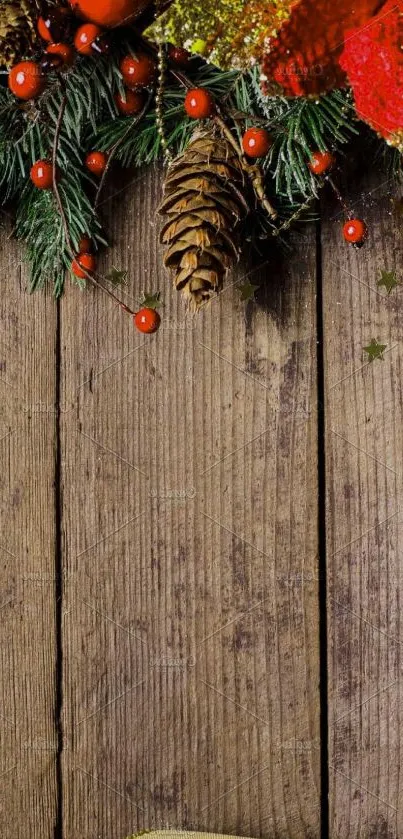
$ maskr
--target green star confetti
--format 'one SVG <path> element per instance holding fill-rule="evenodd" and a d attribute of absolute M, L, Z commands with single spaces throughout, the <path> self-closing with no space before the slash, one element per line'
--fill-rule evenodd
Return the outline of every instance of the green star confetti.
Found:
<path fill-rule="evenodd" d="M 238 287 L 241 293 L 241 301 L 247 301 L 255 299 L 255 293 L 259 286 L 252 284 L 249 280 Z"/>
<path fill-rule="evenodd" d="M 157 309 L 163 305 L 160 296 L 160 292 L 155 293 L 145 293 L 143 298 L 141 302 L 141 305 L 147 308 L 153 309 Z"/>
<path fill-rule="evenodd" d="M 389 295 L 393 289 L 400 285 L 400 283 L 397 279 L 395 270 L 391 271 L 381 270 L 381 278 L 378 280 L 377 285 L 379 287 L 384 287 Z"/>
<path fill-rule="evenodd" d="M 127 280 L 128 270 L 119 270 L 115 267 L 113 267 L 109 274 L 106 275 L 106 279 L 114 285 L 125 284 Z"/>
<path fill-rule="evenodd" d="M 377 359 L 384 360 L 383 354 L 388 345 L 379 344 L 376 339 L 373 338 L 368 346 L 364 347 L 364 351 L 368 354 L 368 362 L 370 363 Z"/>

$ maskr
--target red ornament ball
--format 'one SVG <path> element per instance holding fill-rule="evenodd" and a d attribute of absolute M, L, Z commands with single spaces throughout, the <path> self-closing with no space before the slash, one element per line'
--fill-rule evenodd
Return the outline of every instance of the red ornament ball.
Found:
<path fill-rule="evenodd" d="M 88 23 L 78 28 L 75 35 L 74 42 L 77 52 L 83 55 L 92 55 L 93 53 L 92 43 L 103 33 L 100 27 L 92 23 Z"/>
<path fill-rule="evenodd" d="M 125 98 L 118 93 L 114 97 L 119 112 L 124 115 L 135 115 L 140 113 L 144 107 L 145 101 L 143 94 L 140 92 L 136 92 L 129 89 L 125 91 Z"/>
<path fill-rule="evenodd" d="M 250 128 L 244 133 L 242 140 L 242 146 L 244 151 L 249 157 L 256 158 L 262 157 L 266 155 L 272 146 L 272 140 L 268 131 L 262 128 Z"/>
<path fill-rule="evenodd" d="M 210 92 L 203 88 L 196 88 L 188 91 L 186 95 L 184 105 L 186 113 L 192 118 L 197 119 L 204 119 L 212 116 L 215 112 L 215 104 L 214 99 Z"/>
<path fill-rule="evenodd" d="M 76 259 L 72 262 L 71 269 L 72 273 L 79 279 L 85 279 L 87 275 L 95 272 L 97 263 L 96 258 L 93 254 L 83 252 L 77 255 Z"/>
<path fill-rule="evenodd" d="M 108 160 L 108 157 L 106 153 L 98 151 L 92 151 L 86 156 L 85 164 L 88 170 L 93 174 L 99 177 L 103 174 L 106 168 Z"/>
<path fill-rule="evenodd" d="M 343 235 L 346 242 L 353 244 L 362 244 L 365 239 L 367 235 L 367 228 L 365 223 L 360 219 L 353 218 L 345 222 L 343 226 Z"/>
<path fill-rule="evenodd" d="M 39 65 L 32 61 L 24 61 L 15 65 L 10 71 L 8 78 L 8 85 L 12 93 L 20 99 L 25 100 L 33 99 L 39 96 L 43 91 L 45 87 L 45 80 L 41 72 Z"/>
<path fill-rule="evenodd" d="M 171 61 L 177 66 L 183 68 L 187 68 L 191 60 L 191 55 L 188 50 L 182 47 L 176 46 L 174 44 L 170 44 L 168 48 L 168 56 Z"/>
<path fill-rule="evenodd" d="M 114 27 L 125 24 L 137 17 L 151 4 L 151 0 L 69 0 L 71 6 L 74 11 L 83 18 L 94 22 L 102 26 L 109 27 Z"/>
<path fill-rule="evenodd" d="M 46 49 L 46 53 L 53 55 L 59 56 L 62 60 L 65 67 L 70 67 L 74 64 L 76 52 L 71 45 L 64 43 L 50 43 Z"/>
<path fill-rule="evenodd" d="M 141 332 L 147 334 L 151 334 L 157 331 L 160 325 L 161 321 L 159 313 L 155 309 L 144 307 L 134 315 L 134 322 L 137 329 Z"/>
<path fill-rule="evenodd" d="M 143 53 L 139 53 L 136 57 L 129 55 L 122 59 L 120 66 L 120 70 L 125 84 L 131 89 L 139 87 L 146 87 L 152 84 L 156 75 L 156 66 L 153 60 L 147 55 Z"/>
<path fill-rule="evenodd" d="M 334 156 L 331 152 L 327 151 L 324 152 L 320 151 L 314 151 L 312 154 L 312 158 L 308 165 L 311 172 L 316 175 L 320 175 L 324 174 L 330 170 L 335 164 L 335 160 Z"/>
<path fill-rule="evenodd" d="M 54 178 L 54 172 L 52 162 L 45 160 L 39 160 L 31 167 L 30 176 L 31 180 L 38 189 L 45 190 L 53 188 Z"/>

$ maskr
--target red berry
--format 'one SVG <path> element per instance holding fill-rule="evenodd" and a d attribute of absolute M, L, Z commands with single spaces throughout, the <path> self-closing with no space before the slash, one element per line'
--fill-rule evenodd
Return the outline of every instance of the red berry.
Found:
<path fill-rule="evenodd" d="M 136 327 L 140 332 L 148 334 L 156 332 L 160 326 L 161 320 L 159 313 L 155 309 L 144 307 L 134 315 L 134 322 Z"/>
<path fill-rule="evenodd" d="M 46 54 L 47 53 L 61 57 L 63 63 L 66 67 L 70 67 L 74 64 L 75 56 L 75 51 L 71 45 L 63 43 L 52 43 L 47 46 L 46 50 Z"/>
<path fill-rule="evenodd" d="M 129 55 L 124 58 L 120 64 L 120 70 L 124 81 L 127 86 L 132 89 L 138 87 L 146 87 L 151 85 L 155 79 L 156 71 L 156 66 L 153 60 L 147 55 L 143 53 L 139 53 L 136 57 Z"/>
<path fill-rule="evenodd" d="M 41 94 L 45 87 L 45 81 L 40 69 L 39 65 L 32 61 L 24 61 L 15 65 L 10 71 L 8 79 L 8 84 L 11 91 L 15 96 L 23 100 L 27 100 L 35 98 Z"/>
<path fill-rule="evenodd" d="M 182 47 L 176 46 L 170 43 L 168 50 L 168 55 L 170 60 L 179 67 L 184 68 L 188 67 L 191 60 L 191 55 L 187 50 Z"/>
<path fill-rule="evenodd" d="M 48 42 L 52 42 L 53 38 L 49 30 L 50 26 L 49 20 L 44 18 L 45 17 L 39 16 L 37 23 L 37 29 L 38 33 L 43 40 Z"/>
<path fill-rule="evenodd" d="M 120 113 L 126 115 L 134 115 L 140 113 L 144 107 L 145 101 L 143 94 L 141 92 L 137 92 L 127 89 L 125 92 L 125 99 L 118 92 L 115 96 L 115 102 Z"/>
<path fill-rule="evenodd" d="M 88 236 L 83 236 L 80 240 L 79 244 L 78 249 L 79 254 L 90 253 L 91 253 L 92 249 L 92 241 L 90 237 Z"/>
<path fill-rule="evenodd" d="M 75 35 L 74 42 L 77 51 L 82 55 L 92 55 L 93 53 L 92 43 L 102 34 L 101 28 L 94 24 L 88 23 L 78 28 L 78 29 Z"/>
<path fill-rule="evenodd" d="M 93 174 L 100 177 L 106 169 L 108 158 L 106 153 L 97 151 L 93 151 L 88 154 L 85 161 L 85 164 L 88 170 Z"/>
<path fill-rule="evenodd" d="M 80 253 L 75 259 L 72 264 L 71 269 L 72 273 L 77 277 L 81 279 L 85 279 L 88 274 L 92 274 L 96 269 L 96 258 L 93 254 L 87 253 Z"/>
<path fill-rule="evenodd" d="M 43 190 L 51 189 L 53 187 L 54 179 L 54 172 L 52 163 L 46 160 L 39 160 L 31 167 L 30 176 L 31 180 L 36 187 Z"/>
<path fill-rule="evenodd" d="M 316 151 L 312 153 L 312 158 L 308 165 L 312 173 L 316 175 L 321 175 L 327 172 L 333 167 L 335 163 L 335 159 L 332 153 L 328 151 L 323 152 L 321 151 Z"/>
<path fill-rule="evenodd" d="M 272 140 L 268 131 L 262 128 L 249 128 L 243 136 L 242 141 L 243 150 L 249 157 L 256 158 L 262 157 L 266 155 L 270 149 L 272 144 Z"/>
<path fill-rule="evenodd" d="M 62 38 L 68 22 L 69 11 L 63 8 L 57 9 L 55 8 L 50 10 L 46 16 L 39 17 L 37 24 L 37 29 L 38 33 L 43 40 L 49 42 L 59 41 Z"/>
<path fill-rule="evenodd" d="M 215 105 L 214 100 L 209 91 L 203 88 L 190 89 L 186 95 L 184 105 L 186 113 L 191 117 L 195 119 L 202 119 L 210 117 L 215 113 Z"/>
<path fill-rule="evenodd" d="M 343 228 L 343 234 L 344 238 L 348 243 L 355 244 L 362 244 L 365 239 L 367 235 L 367 229 L 366 224 L 362 220 L 353 218 L 344 223 Z"/>

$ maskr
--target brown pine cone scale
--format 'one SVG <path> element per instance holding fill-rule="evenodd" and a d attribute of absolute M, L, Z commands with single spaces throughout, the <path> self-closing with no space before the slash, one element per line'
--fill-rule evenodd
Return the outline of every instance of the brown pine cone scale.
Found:
<path fill-rule="evenodd" d="M 228 270 L 234 266 L 239 259 L 240 249 L 240 223 L 250 209 L 245 196 L 245 175 L 239 156 L 228 141 L 213 125 L 206 130 L 198 130 L 187 148 L 169 167 L 164 189 L 164 198 L 159 210 L 160 214 L 167 215 L 168 219 L 161 232 L 161 241 L 167 248 L 164 259 L 165 264 L 172 272 L 176 288 L 182 292 L 192 309 L 197 309 L 205 302 L 211 299 L 221 289 Z"/>
<path fill-rule="evenodd" d="M 36 23 L 45 6 L 43 0 L 0 0 L 0 66 L 8 67 L 19 60 L 31 56 L 38 41 L 36 31 Z"/>

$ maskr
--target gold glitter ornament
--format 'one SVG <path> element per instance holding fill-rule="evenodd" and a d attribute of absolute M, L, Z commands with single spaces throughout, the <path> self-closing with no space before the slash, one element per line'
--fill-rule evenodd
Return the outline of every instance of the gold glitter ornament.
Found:
<path fill-rule="evenodd" d="M 234 66 L 245 66 L 253 59 L 259 57 L 265 40 L 273 35 L 283 20 L 288 16 L 292 0 L 203 0 L 203 4 L 197 4 L 192 0 L 176 0 L 163 18 L 169 40 L 192 49 L 195 43 L 202 42 L 205 46 L 203 53 L 212 62 L 223 68 Z"/>

